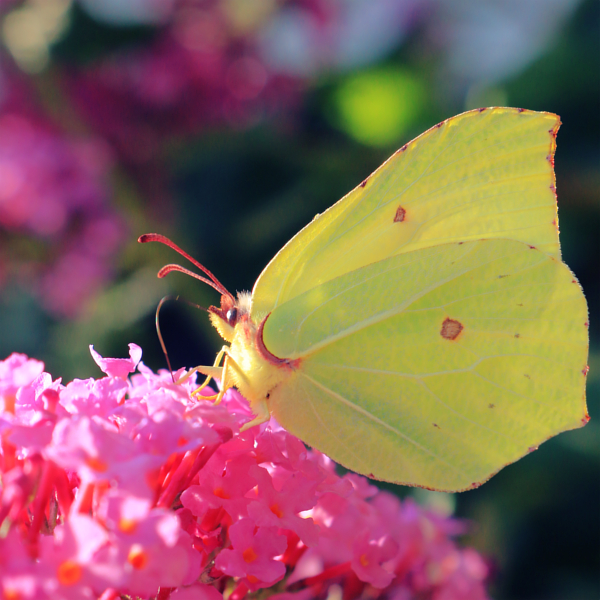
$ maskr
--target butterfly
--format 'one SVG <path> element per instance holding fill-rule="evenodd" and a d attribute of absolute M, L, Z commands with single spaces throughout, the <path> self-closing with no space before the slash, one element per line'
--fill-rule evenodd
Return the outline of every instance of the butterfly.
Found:
<path fill-rule="evenodd" d="M 250 293 L 230 294 L 210 272 L 165 237 L 147 233 L 140 242 L 159 241 L 171 246 L 205 272 L 206 277 L 195 275 L 221 293 L 220 306 L 208 308 L 211 321 L 226 342 L 213 365 L 194 369 L 221 380 L 220 400 L 227 389 L 235 386 L 248 400 L 256 417 L 243 428 L 255 426 L 274 416 L 285 429 L 347 468 L 376 479 L 444 491 L 472 489 L 558 432 L 579 427 L 588 422 L 585 399 L 588 343 L 587 306 L 581 287 L 560 256 L 554 165 L 558 116 L 513 108 L 481 108 L 443 121 L 402 147 L 362 183 L 301 230 L 269 261 Z M 177 265 L 166 265 L 158 276 L 174 271 L 190 272 Z"/>

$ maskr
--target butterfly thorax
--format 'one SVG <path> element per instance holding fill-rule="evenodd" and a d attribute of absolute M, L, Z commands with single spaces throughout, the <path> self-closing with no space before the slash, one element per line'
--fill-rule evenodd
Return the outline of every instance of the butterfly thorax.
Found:
<path fill-rule="evenodd" d="M 241 292 L 233 304 L 227 296 L 222 298 L 220 310 L 212 306 L 209 310 L 210 318 L 212 323 L 223 338 L 231 344 L 228 353 L 229 357 L 227 373 L 223 374 L 225 379 L 238 389 L 249 402 L 254 410 L 257 404 L 266 402 L 268 404 L 269 398 L 273 390 L 293 374 L 293 366 L 286 361 L 270 355 L 262 340 L 262 326 L 267 317 L 260 323 L 255 323 L 250 316 L 251 298 L 247 292 Z"/>

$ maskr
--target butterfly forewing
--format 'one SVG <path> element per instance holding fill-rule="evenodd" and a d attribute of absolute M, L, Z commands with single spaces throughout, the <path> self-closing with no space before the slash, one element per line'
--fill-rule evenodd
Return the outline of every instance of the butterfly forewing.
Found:
<path fill-rule="evenodd" d="M 398 254 L 443 243 L 491 238 L 509 238 L 535 245 L 550 256 L 560 258 L 554 187 L 553 156 L 559 120 L 556 115 L 506 108 L 495 108 L 482 111 L 471 111 L 445 121 L 414 140 L 396 153 L 364 182 L 297 234 L 276 256 L 261 274 L 254 288 L 252 314 L 261 316 L 305 291 L 343 274 Z"/>

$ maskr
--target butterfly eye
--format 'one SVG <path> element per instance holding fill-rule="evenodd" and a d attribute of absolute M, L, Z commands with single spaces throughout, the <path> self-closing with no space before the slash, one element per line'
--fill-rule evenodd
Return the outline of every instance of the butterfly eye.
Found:
<path fill-rule="evenodd" d="M 233 308 L 228 311 L 226 315 L 228 323 L 233 326 L 236 323 L 238 314 L 237 313 L 237 308 Z"/>

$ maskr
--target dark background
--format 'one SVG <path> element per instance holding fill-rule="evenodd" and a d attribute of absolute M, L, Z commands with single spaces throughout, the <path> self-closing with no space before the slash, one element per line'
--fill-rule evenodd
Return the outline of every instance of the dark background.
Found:
<path fill-rule="evenodd" d="M 562 256 L 581 282 L 589 303 L 591 344 L 588 400 L 591 422 L 583 429 L 559 435 L 475 491 L 453 495 L 398 488 L 394 490 L 473 521 L 467 540 L 495 564 L 494 599 L 595 600 L 600 597 L 600 325 L 600 243 L 600 63 L 600 4 L 594 0 L 447 1 L 365 0 L 352 3 L 330 0 L 247 3 L 231 0 L 164 2 L 34 0 L 0 3 L 3 42 L 0 63 L 0 357 L 18 350 L 45 361 L 48 371 L 67 380 L 100 375 L 87 350 L 91 342 L 103 356 L 125 356 L 130 341 L 144 348 L 143 361 L 155 370 L 166 366 L 154 327 L 154 312 L 160 297 L 172 292 L 205 306 L 219 301 L 217 293 L 177 273 L 159 282 L 154 275 L 163 264 L 177 259 L 165 247 L 135 244 L 138 235 L 152 230 L 166 234 L 213 271 L 230 291 L 250 289 L 267 262 L 295 232 L 365 178 L 398 147 L 441 120 L 478 106 L 508 105 L 558 113 L 563 121 L 558 137 L 556 165 Z M 161 313 L 160 324 L 174 367 L 211 364 L 221 343 L 203 312 L 169 302 Z M 50 196 L 66 210 L 64 224 L 50 229 L 6 214 L 26 197 L 33 215 Z M 18 171 L 32 184 L 20 197 L 11 182 Z"/>

